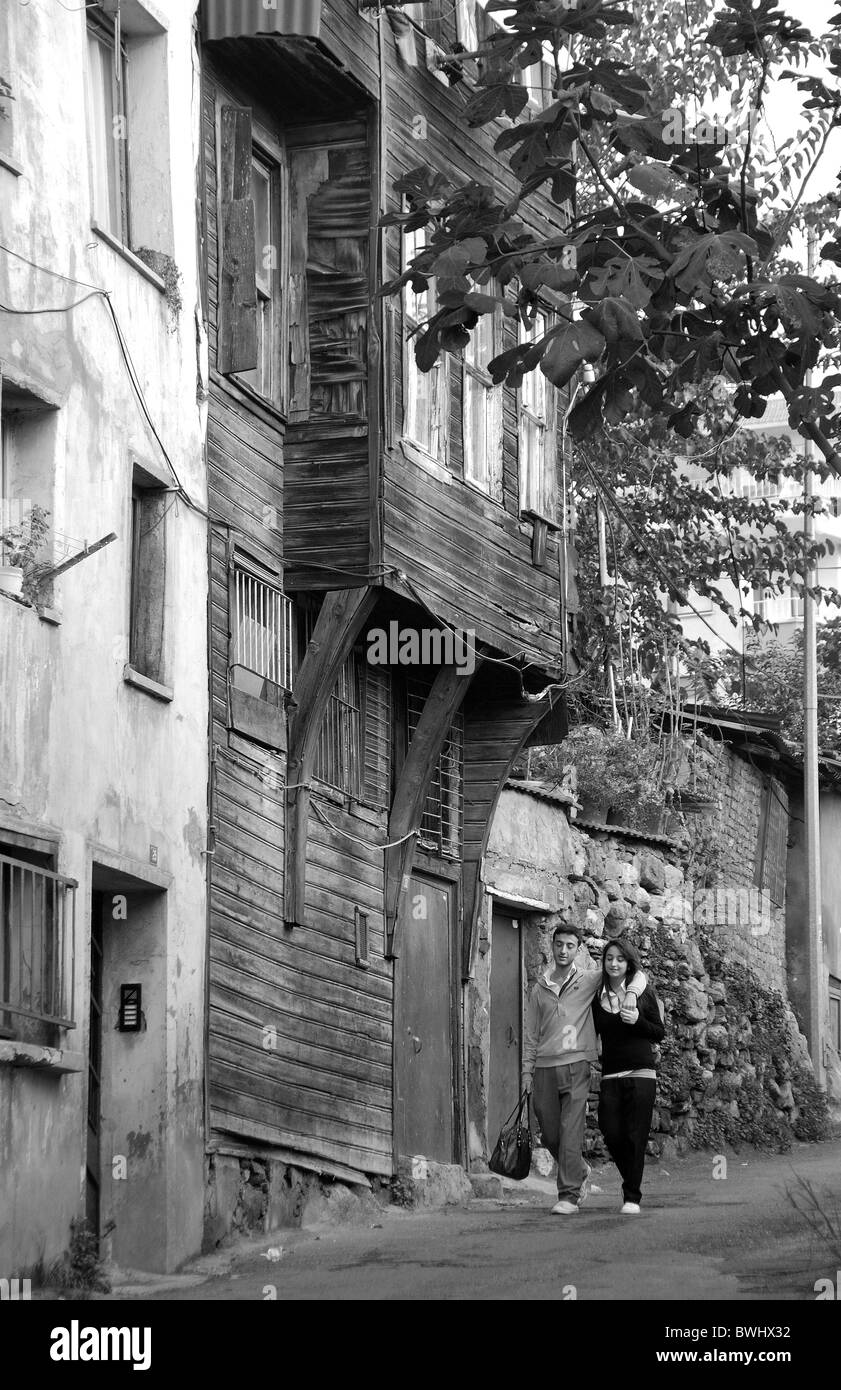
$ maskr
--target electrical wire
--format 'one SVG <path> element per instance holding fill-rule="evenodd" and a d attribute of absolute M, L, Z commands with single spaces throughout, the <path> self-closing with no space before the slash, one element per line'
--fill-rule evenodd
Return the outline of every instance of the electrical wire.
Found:
<path fill-rule="evenodd" d="M 97 289 L 71 303 L 66 305 L 41 308 L 25 309 L 17 309 L 0 302 L 0 311 L 16 316 L 33 316 L 45 314 L 64 313 L 70 312 L 91 299 L 98 297 L 107 297 L 108 292 Z"/>
<path fill-rule="evenodd" d="M 20 253 L 0 243 L 0 250 L 29 266 L 43 273 L 62 280 L 78 287 L 93 290 L 97 290 L 102 293 L 108 293 L 100 287 L 93 285 L 88 282 L 83 282 L 35 262 L 24 256 Z"/>
<path fill-rule="evenodd" d="M 317 803 L 313 801 L 313 809 L 320 820 L 332 830 L 347 839 L 371 849 L 371 841 L 354 835 L 338 826 L 326 816 Z M 374 846 L 374 848 L 384 850 L 397 846 L 414 837 L 418 832 L 417 827 L 396 840 Z"/>

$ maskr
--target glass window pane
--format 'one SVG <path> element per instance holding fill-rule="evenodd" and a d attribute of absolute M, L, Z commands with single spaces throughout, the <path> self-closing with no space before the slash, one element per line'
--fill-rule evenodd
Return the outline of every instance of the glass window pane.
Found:
<path fill-rule="evenodd" d="M 119 132 L 114 97 L 114 52 L 102 36 L 88 32 L 88 87 L 90 130 L 89 134 L 94 218 L 115 236 L 123 237 L 121 208 L 120 169 L 121 165 Z"/>
<path fill-rule="evenodd" d="M 274 261 L 274 250 L 272 238 L 271 199 L 271 175 L 269 169 L 255 161 L 252 166 L 251 193 L 254 205 L 255 221 L 255 251 L 257 284 L 267 297 L 271 294 L 271 272 Z"/>
<path fill-rule="evenodd" d="M 486 488 L 489 484 L 488 465 L 489 452 L 488 417 L 489 392 L 481 380 L 468 373 L 465 379 L 464 407 L 465 477 Z"/>

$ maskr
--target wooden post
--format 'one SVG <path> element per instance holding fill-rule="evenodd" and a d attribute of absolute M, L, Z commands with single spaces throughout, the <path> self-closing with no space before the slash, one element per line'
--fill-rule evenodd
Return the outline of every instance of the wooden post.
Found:
<path fill-rule="evenodd" d="M 284 919 L 288 927 L 305 923 L 305 883 L 310 792 L 309 787 L 323 718 L 342 666 L 350 652 L 358 634 L 377 602 L 377 589 L 367 587 L 327 592 L 291 696 L 288 744 L 285 838 Z"/>

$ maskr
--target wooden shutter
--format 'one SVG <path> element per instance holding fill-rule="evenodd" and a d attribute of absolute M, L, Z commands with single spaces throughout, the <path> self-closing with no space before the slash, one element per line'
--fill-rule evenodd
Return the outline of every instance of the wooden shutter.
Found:
<path fill-rule="evenodd" d="M 254 206 L 251 196 L 252 142 L 251 109 L 226 106 L 221 111 L 221 171 L 220 188 L 222 235 L 219 283 L 219 321 L 217 355 L 217 370 L 225 375 L 256 369 L 258 357 L 257 332 L 257 303 Z"/>

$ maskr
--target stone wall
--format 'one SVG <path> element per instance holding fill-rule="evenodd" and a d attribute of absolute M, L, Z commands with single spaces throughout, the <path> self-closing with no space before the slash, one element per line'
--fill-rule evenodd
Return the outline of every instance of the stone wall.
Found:
<path fill-rule="evenodd" d="M 693 817 L 700 835 L 713 852 L 710 857 L 701 850 L 693 864 L 693 914 L 697 923 L 705 922 L 739 963 L 750 967 L 766 985 L 786 992 L 786 926 L 785 901 L 775 902 L 770 892 L 756 888 L 755 880 L 765 809 L 769 795 L 789 811 L 786 787 L 725 746 L 699 734 L 696 746 L 696 764 L 699 781 L 706 792 L 718 802 L 718 811 L 705 818 Z M 711 859 L 715 862 L 713 876 L 704 873 Z"/>

